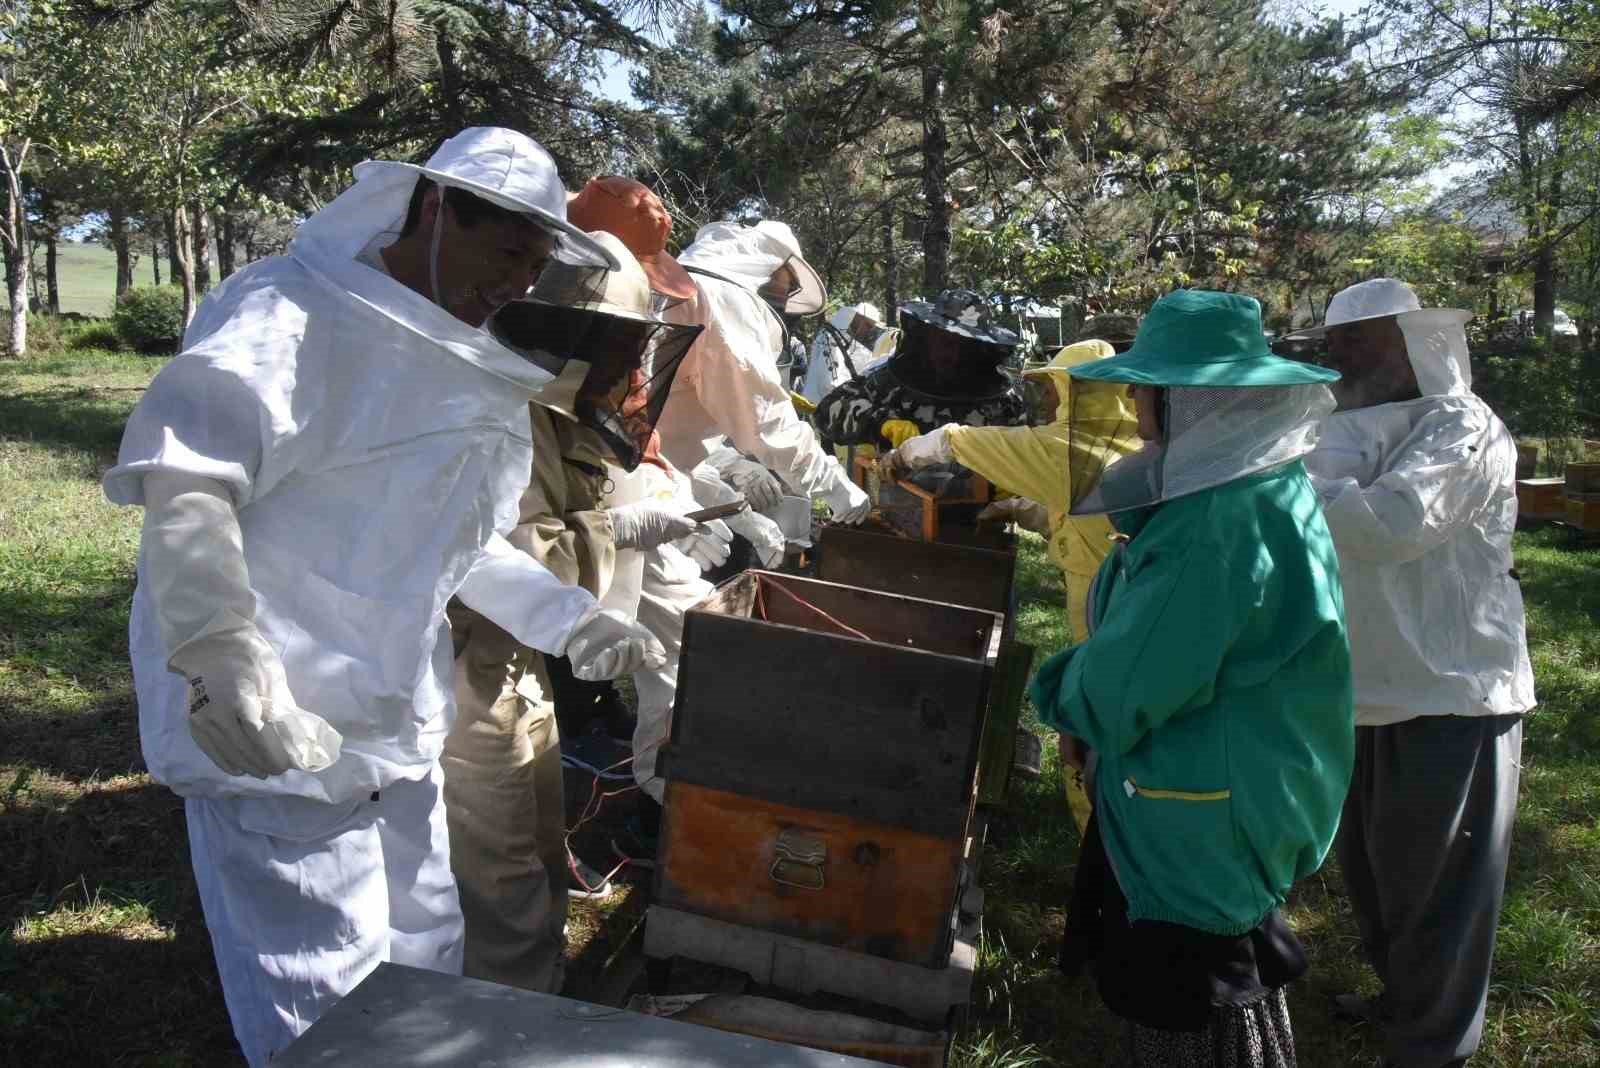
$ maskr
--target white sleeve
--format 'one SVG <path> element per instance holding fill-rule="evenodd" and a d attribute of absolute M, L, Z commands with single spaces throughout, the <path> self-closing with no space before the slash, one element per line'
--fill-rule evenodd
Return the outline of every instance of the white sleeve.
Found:
<path fill-rule="evenodd" d="M 1515 455 L 1508 433 L 1494 416 L 1485 410 L 1450 408 L 1426 415 L 1373 481 L 1363 488 L 1354 478 L 1312 480 L 1323 501 L 1325 517 L 1339 554 L 1355 559 L 1396 563 L 1417 559 L 1483 515 L 1502 486 L 1514 476 Z"/>
<path fill-rule="evenodd" d="M 141 536 L 142 576 L 169 659 L 198 638 L 228 631 L 254 631 L 255 599 L 250 586 L 238 520 L 225 484 L 197 476 L 155 471 L 143 478 L 138 492 L 146 507 Z"/>
<path fill-rule="evenodd" d="M 246 382 L 201 354 L 184 354 L 173 359 L 156 377 L 130 415 L 120 445 L 117 464 L 104 475 L 103 490 L 114 504 L 144 505 L 145 477 L 156 472 L 195 477 L 221 484 L 235 508 L 241 508 L 255 496 L 255 483 L 270 433 L 265 405 Z"/>
<path fill-rule="evenodd" d="M 829 493 L 844 476 L 839 464 L 823 449 L 811 427 L 799 419 L 787 388 L 781 383 L 774 354 L 776 325 L 768 311 L 758 305 L 758 298 L 735 286 L 713 282 L 701 286 L 708 312 L 694 387 L 700 404 L 739 450 L 752 456 L 776 473 L 792 491 L 811 497 Z"/>
<path fill-rule="evenodd" d="M 456 592 L 462 602 L 512 635 L 523 645 L 554 655 L 562 655 L 573 628 L 599 611 L 595 598 L 580 587 L 564 585 L 551 572 L 498 534 L 493 535 Z"/>
<path fill-rule="evenodd" d="M 813 404 L 818 403 L 834 387 L 831 359 L 834 350 L 825 329 L 819 331 L 814 341 L 802 386 L 802 395 Z"/>

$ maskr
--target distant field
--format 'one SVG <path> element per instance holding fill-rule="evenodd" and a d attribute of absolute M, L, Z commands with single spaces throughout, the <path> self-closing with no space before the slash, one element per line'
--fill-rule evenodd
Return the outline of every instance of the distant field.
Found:
<path fill-rule="evenodd" d="M 59 248 L 58 270 L 62 311 L 98 316 L 110 315 L 115 294 L 116 268 L 115 254 L 100 245 L 62 244 Z M 135 280 L 148 284 L 149 278 Z M 38 266 L 43 267 L 42 256 Z"/>
<path fill-rule="evenodd" d="M 62 311 L 94 316 L 110 316 L 115 293 L 116 263 L 113 251 L 97 245 L 62 243 L 58 250 L 58 274 Z M 44 288 L 44 256 L 41 250 L 36 260 L 41 296 Z M 143 276 L 136 275 L 136 284 L 150 285 L 151 279 L 147 269 Z M 148 257 L 141 257 L 142 264 Z"/>

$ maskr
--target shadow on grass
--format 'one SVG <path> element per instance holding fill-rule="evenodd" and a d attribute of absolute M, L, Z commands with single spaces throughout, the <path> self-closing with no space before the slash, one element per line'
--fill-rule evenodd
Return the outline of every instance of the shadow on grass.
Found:
<path fill-rule="evenodd" d="M 7 859 L 0 876 L 0 1034 L 19 1065 L 240 1065 L 190 867 L 182 799 L 141 776 L 88 785 L 50 783 L 9 791 L 0 810 L 0 847 Z"/>
<path fill-rule="evenodd" d="M 0 933 L 0 971 L 13 964 L 30 981 L 3 984 L 8 991 L 0 994 L 0 1033 L 5 1033 L 6 1063 L 19 1065 L 194 1066 L 229 1068 L 246 1064 L 235 1043 L 205 931 L 196 918 L 173 938 L 152 940 L 97 933 L 67 935 L 34 945 L 16 945 Z"/>
<path fill-rule="evenodd" d="M 35 568 L 21 581 L 0 586 L 0 619 L 6 620 L 6 633 L 0 640 L 0 733 L 7 739 L 2 758 L 78 780 L 142 769 L 128 659 L 127 626 L 132 574 L 94 574 L 92 568 L 104 562 L 91 556 L 78 568 L 70 560 L 60 561 L 63 573 L 55 578 Z M 61 592 L 60 584 L 77 583 L 73 592 Z"/>
<path fill-rule="evenodd" d="M 65 446 L 94 452 L 108 463 L 114 460 L 129 411 L 143 391 L 143 387 L 82 387 L 50 388 L 10 391 L 0 394 L 0 426 L 7 436 L 49 445 Z"/>

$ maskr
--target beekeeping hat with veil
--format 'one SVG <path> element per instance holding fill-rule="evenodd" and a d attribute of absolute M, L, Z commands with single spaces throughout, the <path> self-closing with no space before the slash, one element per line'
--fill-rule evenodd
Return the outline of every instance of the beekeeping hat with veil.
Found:
<path fill-rule="evenodd" d="M 1290 338 L 1321 338 L 1341 328 L 1358 328 L 1392 318 L 1405 342 L 1404 351 L 1371 345 L 1368 338 L 1356 334 L 1356 352 L 1349 353 L 1350 362 L 1341 381 L 1333 387 L 1341 410 L 1357 409 L 1423 396 L 1466 394 L 1471 388 L 1470 358 L 1464 326 L 1473 313 L 1461 308 L 1423 308 L 1412 287 L 1393 278 L 1377 278 L 1358 283 L 1338 292 L 1330 301 L 1323 325 L 1296 331 Z M 1336 365 L 1344 365 L 1346 354 L 1329 348 Z"/>
<path fill-rule="evenodd" d="M 956 400 L 981 400 L 997 397 L 1014 387 L 1000 365 L 1022 341 L 1017 334 L 990 321 L 988 306 L 980 294 L 967 289 L 942 290 L 933 301 L 908 301 L 899 306 L 902 334 L 886 366 L 896 382 L 918 396 L 936 404 Z M 942 333 L 958 347 L 959 356 L 954 365 L 939 366 L 930 353 L 934 333 Z"/>
<path fill-rule="evenodd" d="M 558 247 L 571 261 L 616 267 L 615 259 L 581 230 L 568 221 L 566 214 L 567 195 L 552 157 L 534 140 L 516 131 L 497 127 L 472 127 L 446 140 L 424 164 L 371 160 L 359 164 L 353 173 L 358 180 L 373 180 L 426 178 L 439 187 L 459 189 L 506 211 L 515 212 L 554 236 Z M 442 212 L 435 214 L 429 263 L 431 298 L 438 302 L 440 294 L 438 270 Z"/>
<path fill-rule="evenodd" d="M 1160 434 L 1132 455 L 1117 449 L 1115 436 L 1127 431 L 1100 418 L 1071 422 L 1073 453 L 1088 460 L 1072 488 L 1074 514 L 1113 513 L 1163 502 L 1290 463 L 1314 449 L 1319 423 L 1335 406 L 1327 384 L 1338 379 L 1336 372 L 1275 356 L 1268 347 L 1261 325 L 1260 306 L 1255 299 L 1239 294 L 1193 290 L 1171 293 L 1157 302 L 1141 324 L 1133 346 L 1123 354 L 1070 367 L 1073 379 L 1158 387 Z"/>
<path fill-rule="evenodd" d="M 615 455 L 620 466 L 631 471 L 642 461 L 682 357 L 704 327 L 667 323 L 652 313 L 651 284 L 642 268 L 620 239 L 609 232 L 596 232 L 586 237 L 620 265 L 614 271 L 579 261 L 562 249 L 548 263 L 527 298 L 506 304 L 490 318 L 485 328 L 502 344 L 555 375 L 557 380 L 540 392 L 537 402 L 598 431 Z"/>

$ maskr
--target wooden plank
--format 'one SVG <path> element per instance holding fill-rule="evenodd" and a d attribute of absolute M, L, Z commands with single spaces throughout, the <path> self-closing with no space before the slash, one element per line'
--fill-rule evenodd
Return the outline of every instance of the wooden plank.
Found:
<path fill-rule="evenodd" d="M 935 1027 L 943 1026 L 950 1009 L 964 1006 L 970 1001 L 977 946 L 981 932 L 981 917 L 963 923 L 957 932 L 949 960 L 940 968 L 925 968 L 733 924 L 654 904 L 646 916 L 645 953 L 655 959 L 681 957 L 743 971 L 758 983 L 804 994 L 826 992 L 894 1009 Z"/>
<path fill-rule="evenodd" d="M 674 748 L 698 750 L 799 785 L 807 807 L 828 808 L 853 785 L 866 784 L 917 794 L 937 804 L 959 804 L 971 796 L 989 682 L 987 662 L 891 646 L 699 611 L 687 613 L 671 735 Z"/>
<path fill-rule="evenodd" d="M 979 804 L 997 805 L 1003 803 L 1008 793 L 1020 713 L 1034 656 L 1033 646 L 1016 642 L 1007 642 L 1002 645 L 991 684 L 990 702 L 980 754 L 977 799 Z"/>
<path fill-rule="evenodd" d="M 932 968 L 948 959 L 966 835 L 946 839 L 830 813 L 779 805 L 673 779 L 667 782 L 654 900 L 661 904 L 734 923 Z M 795 842 L 803 842 L 809 859 L 795 861 Z"/>
<path fill-rule="evenodd" d="M 823 528 L 819 549 L 819 578 L 829 582 L 1006 613 L 1010 611 L 1016 559 L 1014 552 L 896 538 L 835 525 Z"/>

